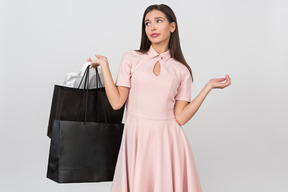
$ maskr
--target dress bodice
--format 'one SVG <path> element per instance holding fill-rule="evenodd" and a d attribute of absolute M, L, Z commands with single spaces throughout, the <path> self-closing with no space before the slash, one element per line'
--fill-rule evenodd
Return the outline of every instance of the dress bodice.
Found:
<path fill-rule="evenodd" d="M 174 118 L 174 106 L 176 100 L 184 100 L 190 102 L 191 96 L 191 76 L 189 71 L 186 66 L 172 58 L 169 50 L 163 53 L 159 54 L 151 46 L 147 54 L 138 53 L 137 51 L 131 50 L 125 53 L 122 59 L 117 78 L 116 83 L 117 86 L 123 86 L 130 87 L 130 89 L 126 104 L 127 114 L 152 119 L 169 119 Z M 154 65 L 159 61 L 160 65 L 160 74 L 156 76 L 153 72 Z"/>

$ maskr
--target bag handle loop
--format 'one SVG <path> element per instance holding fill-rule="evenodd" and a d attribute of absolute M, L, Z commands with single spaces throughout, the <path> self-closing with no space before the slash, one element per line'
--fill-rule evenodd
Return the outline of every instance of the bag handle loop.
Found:
<path fill-rule="evenodd" d="M 85 103 L 85 107 L 84 126 L 86 126 L 87 118 L 88 101 L 89 81 L 89 67 L 88 65 L 79 84 L 78 88 L 79 90 L 84 78 L 84 86 L 83 91 L 81 95 L 81 100 L 80 105 L 82 105 L 82 96 L 84 91 L 86 95 Z M 100 92 L 99 89 L 104 87 L 101 81 L 99 73 L 97 68 L 95 68 L 96 74 L 96 89 L 98 92 L 98 93 Z M 106 127 L 108 127 L 107 119 L 104 105 L 102 105 L 103 110 L 104 114 L 105 124 L 106 122 Z M 80 111 L 79 109 L 78 116 L 78 120 L 80 115 Z M 98 87 L 99 83 L 101 86 L 102 87 Z M 106 92 L 103 93 L 106 94 Z"/>

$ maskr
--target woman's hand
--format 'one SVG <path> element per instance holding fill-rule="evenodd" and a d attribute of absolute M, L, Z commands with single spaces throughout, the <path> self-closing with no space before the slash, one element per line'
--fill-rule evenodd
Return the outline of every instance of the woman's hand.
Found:
<path fill-rule="evenodd" d="M 209 80 L 209 83 L 208 81 L 207 86 L 211 88 L 211 89 L 218 88 L 222 89 L 230 85 L 231 85 L 231 78 L 226 74 L 225 78 L 216 78 Z"/>
<path fill-rule="evenodd" d="M 99 59 L 91 60 L 90 56 L 89 59 L 86 60 L 89 62 L 91 62 L 90 66 L 90 70 L 92 68 L 95 68 L 100 65 L 102 67 L 104 65 L 109 65 L 108 60 L 105 56 L 100 55 L 96 55 L 95 53 L 95 56 Z"/>

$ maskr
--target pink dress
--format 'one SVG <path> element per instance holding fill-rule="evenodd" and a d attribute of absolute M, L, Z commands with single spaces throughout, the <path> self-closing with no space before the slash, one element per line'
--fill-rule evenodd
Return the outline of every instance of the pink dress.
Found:
<path fill-rule="evenodd" d="M 190 101 L 191 97 L 191 76 L 187 67 L 182 64 L 171 57 L 169 50 L 159 55 L 151 46 L 147 54 L 140 54 L 133 50 L 128 51 L 123 55 L 117 76 L 116 85 L 130 88 L 126 104 L 126 113 L 125 124 L 120 148 L 112 185 L 111 192 L 202 192 L 201 187 L 191 147 L 182 127 L 176 122 L 174 114 L 174 105 L 176 100 Z M 157 77 L 153 72 L 153 69 L 158 60 L 160 64 L 160 73 Z"/>

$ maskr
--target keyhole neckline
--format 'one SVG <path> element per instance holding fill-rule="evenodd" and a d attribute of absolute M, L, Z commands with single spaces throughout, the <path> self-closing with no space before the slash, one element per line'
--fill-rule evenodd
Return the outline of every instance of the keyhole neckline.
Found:
<path fill-rule="evenodd" d="M 160 61 L 156 61 L 158 62 L 154 63 L 152 72 L 155 77 L 158 77 L 161 73 L 162 71 Z M 156 75 L 154 72 L 154 71 L 157 73 Z"/>

